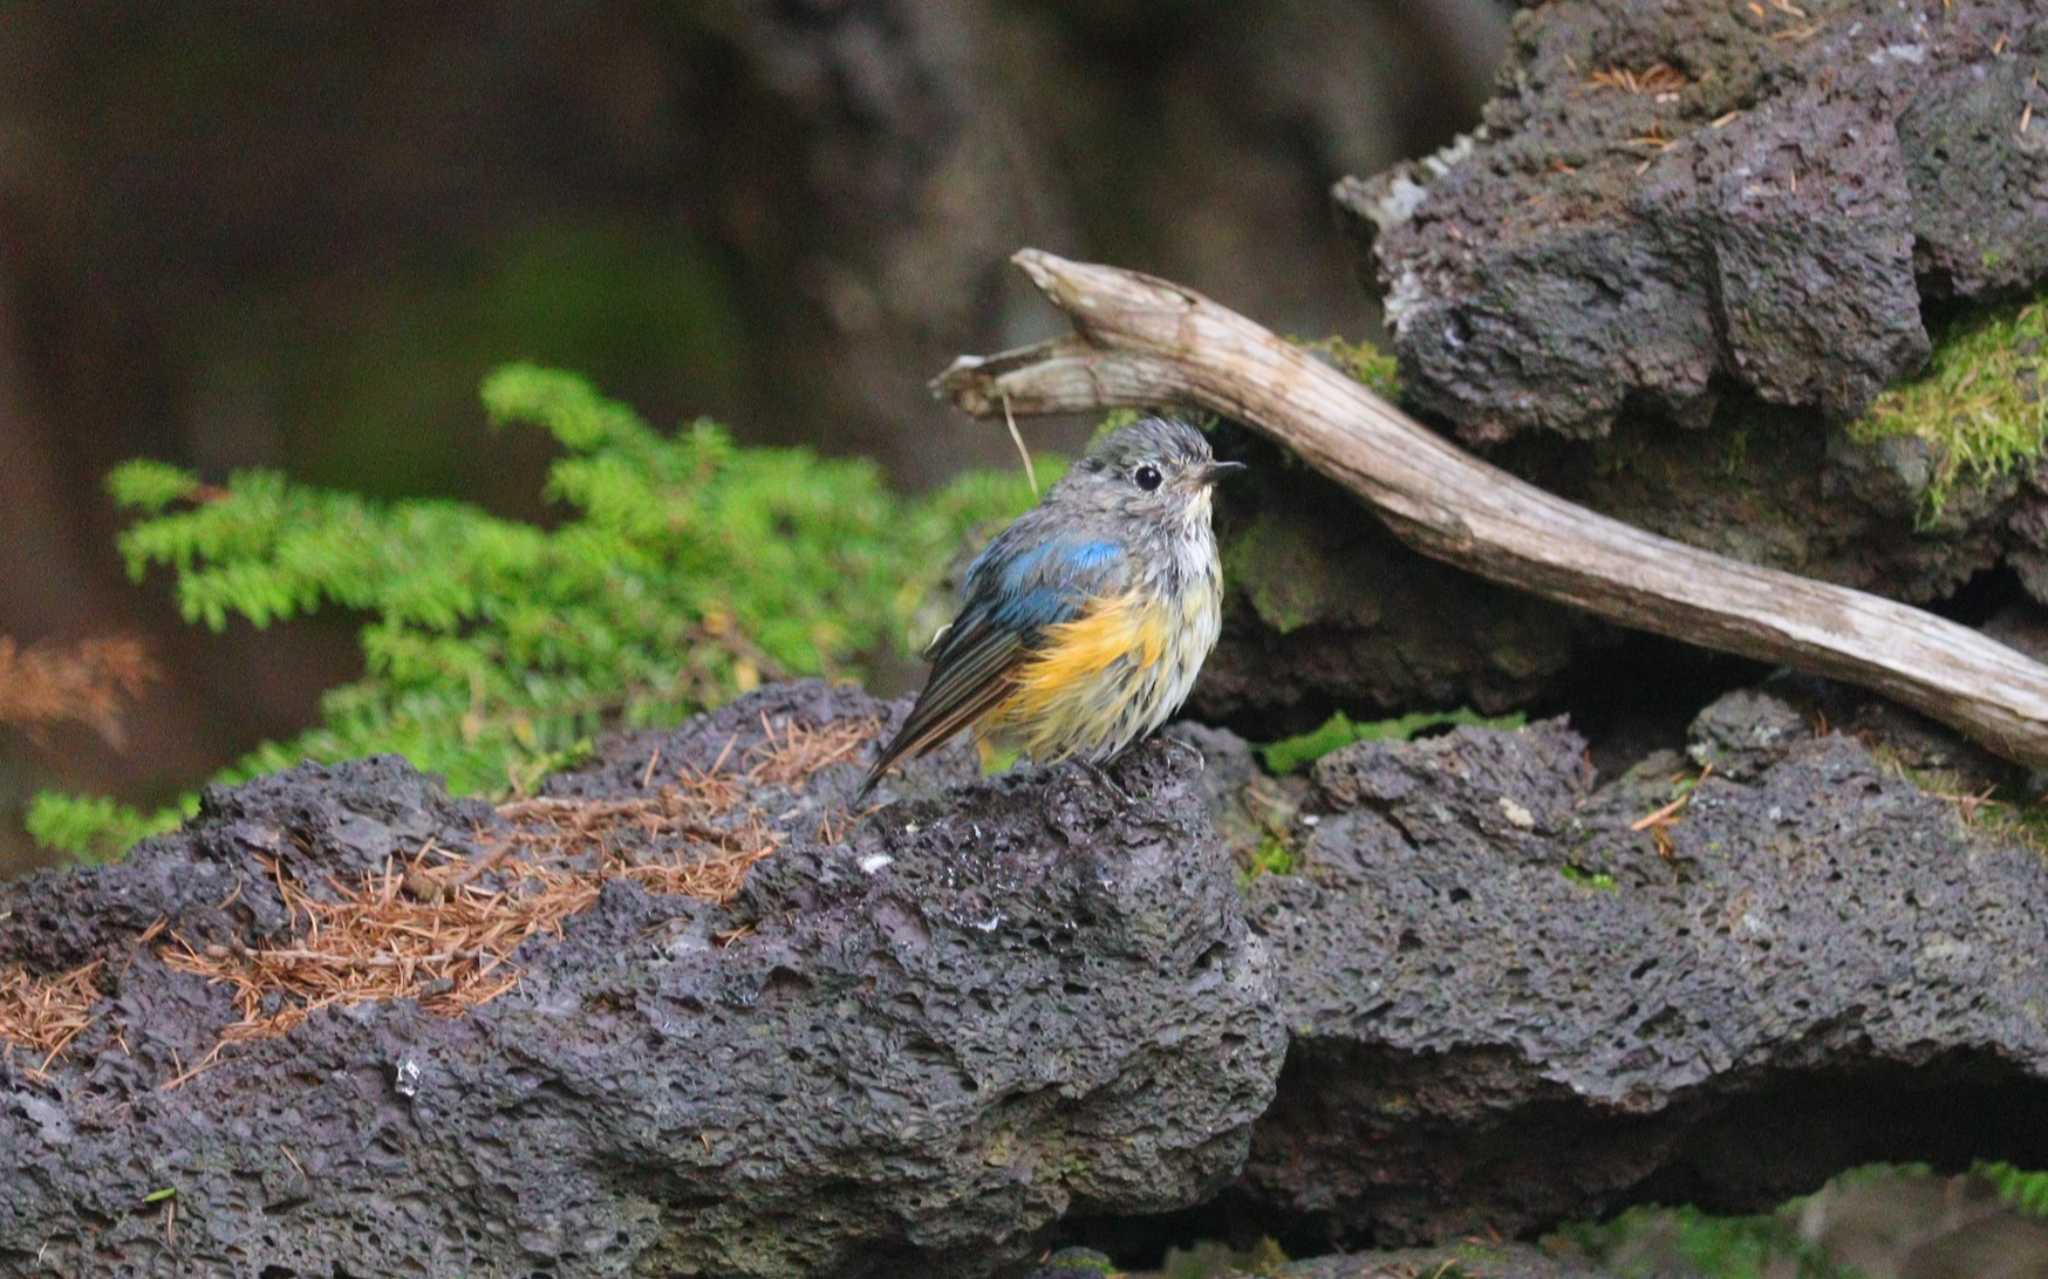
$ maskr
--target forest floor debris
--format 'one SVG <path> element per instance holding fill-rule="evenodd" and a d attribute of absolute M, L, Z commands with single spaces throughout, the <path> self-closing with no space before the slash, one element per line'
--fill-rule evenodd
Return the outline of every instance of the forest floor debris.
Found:
<path fill-rule="evenodd" d="M 630 879 L 653 893 L 686 895 L 722 905 L 738 893 L 751 866 L 776 850 L 786 838 L 756 799 L 768 788 L 802 789 L 819 769 L 848 760 L 880 727 L 872 720 L 837 722 L 814 728 L 762 720 L 762 739 L 731 761 L 732 744 L 706 769 L 677 768 L 655 794 L 635 798 L 527 797 L 500 804 L 501 829 L 477 832 L 483 854 L 467 858 L 428 842 L 404 865 L 394 861 L 350 884 L 329 878 L 322 893 L 290 877 L 275 860 L 264 863 L 296 926 L 291 934 L 256 945 L 197 943 L 173 932 L 157 952 L 168 966 L 232 986 L 239 1014 L 207 1057 L 167 1083 L 178 1087 L 212 1063 L 227 1044 L 284 1035 L 321 1007 L 414 998 L 427 1012 L 454 1017 L 515 987 L 521 972 L 510 958 L 530 937 L 561 934 L 564 921 L 594 904 L 608 880 Z M 642 784 L 654 782 L 659 755 L 650 760 Z"/>
<path fill-rule="evenodd" d="M 96 959 L 53 976 L 39 976 L 20 965 L 0 966 L 0 1053 L 10 1054 L 18 1049 L 42 1055 L 40 1062 L 29 1067 L 31 1075 L 41 1075 L 93 1021 L 92 1007 L 101 997 L 98 978 L 104 961 Z"/>

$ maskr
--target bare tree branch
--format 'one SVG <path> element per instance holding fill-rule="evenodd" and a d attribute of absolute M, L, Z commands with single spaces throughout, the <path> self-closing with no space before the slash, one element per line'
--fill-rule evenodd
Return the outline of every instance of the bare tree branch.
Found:
<path fill-rule="evenodd" d="M 1050 413 L 1180 403 L 1212 410 L 1258 428 L 1367 501 L 1400 539 L 1428 556 L 1629 626 L 1700 645 L 1795 667 L 1867 687 L 1951 725 L 1999 754 L 2033 767 L 2048 767 L 2048 668 L 1972 630 L 1878 596 L 1737 561 L 1655 535 L 1562 500 L 1460 450 L 1357 383 L 1246 318 L 1184 287 L 1147 275 L 1025 249 L 1013 259 L 1075 326 L 1075 334 L 988 357 L 963 356 L 933 382 L 934 392 L 977 417 L 1001 416 L 1005 400 L 1016 413 Z"/>

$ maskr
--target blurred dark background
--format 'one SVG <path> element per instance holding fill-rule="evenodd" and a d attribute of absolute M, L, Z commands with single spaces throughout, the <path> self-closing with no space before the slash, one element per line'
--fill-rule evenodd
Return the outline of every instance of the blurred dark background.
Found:
<path fill-rule="evenodd" d="M 216 636 L 179 624 L 162 583 L 134 586 L 122 574 L 100 477 L 121 459 L 152 455 L 218 476 L 248 465 L 381 495 L 450 494 L 532 518 L 549 449 L 537 433 L 489 433 L 474 394 L 489 366 L 521 357 L 575 367 L 661 425 L 710 414 L 745 439 L 875 456 L 905 489 L 1012 456 L 1006 438 L 943 413 L 923 384 L 956 353 L 1012 346 L 1053 332 L 1054 320 L 1004 265 L 1021 244 L 1153 270 L 1203 289 L 1286 333 L 1373 336 L 1377 317 L 1326 207 L 1329 183 L 1441 145 L 1474 122 L 1505 36 L 1505 6 L 1482 0 L 831 0 L 393 4 L 0 2 L 0 635 L 24 644 L 139 634 L 165 671 L 117 750 L 87 729 L 0 733 L 0 875 L 30 862 L 20 808 L 43 785 L 163 800 L 255 743 L 305 724 L 321 690 L 354 675 L 358 659 L 346 618 Z M 1031 425 L 1034 446 L 1071 448 L 1086 424 Z"/>

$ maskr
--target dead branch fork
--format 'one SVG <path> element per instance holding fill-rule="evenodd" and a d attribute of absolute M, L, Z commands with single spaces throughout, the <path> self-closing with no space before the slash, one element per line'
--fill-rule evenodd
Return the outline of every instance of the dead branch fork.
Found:
<path fill-rule="evenodd" d="M 1013 259 L 1074 325 L 1075 334 L 987 357 L 963 356 L 932 382 L 935 393 L 975 416 L 1066 412 L 1181 403 L 1216 411 L 1259 429 L 1368 502 L 1398 537 L 1425 555 L 1632 627 L 1862 685 L 1945 722 L 2000 754 L 2033 767 L 2048 767 L 2048 668 L 1967 628 L 1874 595 L 1740 562 L 1652 534 L 1562 500 L 1460 450 L 1360 385 L 1256 324 L 1191 290 L 1151 276 L 1025 249 Z"/>

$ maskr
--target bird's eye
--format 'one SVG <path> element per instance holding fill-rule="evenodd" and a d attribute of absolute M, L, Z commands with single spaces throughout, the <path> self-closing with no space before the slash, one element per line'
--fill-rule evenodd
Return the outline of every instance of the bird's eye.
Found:
<path fill-rule="evenodd" d="M 1163 480 L 1160 471 L 1154 466 L 1147 464 L 1139 467 L 1134 474 L 1135 483 L 1143 490 L 1150 491 L 1157 489 Z"/>

